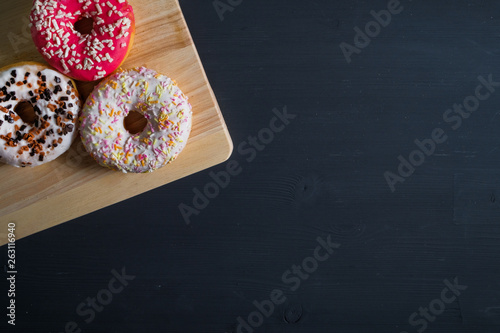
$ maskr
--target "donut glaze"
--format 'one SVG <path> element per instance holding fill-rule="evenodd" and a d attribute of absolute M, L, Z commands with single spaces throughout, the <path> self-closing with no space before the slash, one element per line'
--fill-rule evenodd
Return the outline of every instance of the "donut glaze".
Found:
<path fill-rule="evenodd" d="M 30 20 L 32 37 L 37 48 L 49 64 L 59 71 L 75 79 L 83 81 L 92 81 L 100 79 L 115 71 L 124 61 L 132 45 L 135 28 L 135 21 L 132 7 L 124 0 L 35 0 L 31 11 Z M 93 28 L 90 34 L 81 35 L 74 27 L 75 23 L 83 18 L 90 18 L 93 22 Z"/>
<path fill-rule="evenodd" d="M 142 67 L 125 71 L 117 72 L 100 83 L 86 101 L 82 111 L 80 130 L 83 142 L 87 150 L 96 161 L 106 167 L 124 172 L 140 173 L 151 172 L 173 161 L 184 148 L 190 133 L 192 124 L 192 109 L 187 98 L 172 79 Z M 124 119 L 132 110 L 143 114 L 147 121 L 147 125 L 141 133 L 131 135 L 124 126 Z"/>
<path fill-rule="evenodd" d="M 36 166 L 54 160 L 68 149 L 76 136 L 76 123 L 81 105 L 78 93 L 71 79 L 43 65 L 35 63 L 21 63 L 0 69 L 0 161 L 17 167 Z M 32 105 L 35 113 L 33 123 L 25 123 L 16 112 L 16 106 L 21 102 L 27 102 Z"/>

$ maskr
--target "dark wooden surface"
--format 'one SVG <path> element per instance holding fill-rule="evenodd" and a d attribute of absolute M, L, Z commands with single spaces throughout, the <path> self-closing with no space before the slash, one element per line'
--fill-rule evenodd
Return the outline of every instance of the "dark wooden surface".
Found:
<path fill-rule="evenodd" d="M 480 75 L 500 81 L 500 3 L 492 0 L 400 1 L 404 9 L 348 64 L 339 46 L 343 42 L 353 44 L 356 26 L 363 28 L 372 18 L 369 11 L 386 9 L 389 1 L 286 1 L 244 0 L 219 17 L 210 0 L 181 0 L 182 8 L 235 143 L 232 166 L 237 162 L 241 171 L 187 225 L 178 207 L 181 203 L 192 206 L 194 191 L 211 182 L 210 172 L 226 171 L 227 163 L 17 242 L 17 315 L 15 328 L 7 325 L 3 314 L 1 332 L 65 332 L 66 324 L 73 321 L 84 332 L 237 332 L 238 316 L 247 319 L 256 309 L 252 302 L 268 300 L 273 289 L 282 289 L 286 298 L 254 332 L 317 333 L 460 332 L 500 333 L 500 200 L 496 197 L 500 190 L 500 87 L 454 131 L 443 119 L 445 111 L 474 93 Z M 448 138 L 392 193 L 383 175 L 387 171 L 397 173 L 399 154 L 408 160 L 417 140 L 429 139 L 434 128 L 441 128 Z M 328 237 L 341 246 L 298 286 L 282 279 L 282 274 L 313 254 L 319 237 Z M 136 277 L 87 323 L 75 309 L 89 297 L 95 297 L 124 266 L 126 273 Z M 439 305 L 445 281 L 456 281 L 468 288 L 427 323 L 411 324 L 408 319 L 421 308 Z M 297 116 L 254 155 L 248 150 L 250 137 L 266 130 L 277 108 Z M 0 254 L 4 263 L 8 252 L 4 246 Z M 0 294 L 8 293 L 4 278 Z"/>

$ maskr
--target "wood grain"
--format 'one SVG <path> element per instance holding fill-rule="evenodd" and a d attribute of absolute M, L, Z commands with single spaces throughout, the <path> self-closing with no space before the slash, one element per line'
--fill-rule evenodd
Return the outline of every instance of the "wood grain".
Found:
<path fill-rule="evenodd" d="M 133 48 L 122 68 L 145 66 L 174 78 L 193 104 L 194 118 L 193 128 L 187 147 L 175 162 L 150 174 L 123 174 L 101 167 L 85 152 L 80 140 L 76 140 L 69 151 L 54 161 L 35 168 L 18 169 L 7 165 L 0 165 L 0 245 L 7 243 L 7 223 L 16 222 L 16 238 L 18 239 L 150 190 L 222 162 L 230 156 L 233 146 L 215 97 L 208 81 L 177 0 L 130 0 L 136 15 L 136 34 Z M 27 24 L 32 0 L 22 0 L 2 10 L 0 27 L 7 32 L 0 37 L 0 44 L 8 46 L 0 51 L 0 67 L 19 61 L 43 61 L 32 42 Z M 78 83 L 82 97 L 86 98 L 97 82 L 89 83 Z"/>

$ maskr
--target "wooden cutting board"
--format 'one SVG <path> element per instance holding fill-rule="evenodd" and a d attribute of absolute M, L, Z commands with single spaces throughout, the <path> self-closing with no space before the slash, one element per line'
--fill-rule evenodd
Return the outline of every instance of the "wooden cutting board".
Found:
<path fill-rule="evenodd" d="M 17 168 L 0 163 L 0 246 L 7 243 L 7 225 L 13 221 L 16 225 L 16 240 L 142 193 L 220 163 L 228 159 L 234 148 L 216 100 L 205 73 L 177 0 L 129 0 L 134 9 L 136 20 L 136 33 L 134 46 L 122 68 L 145 66 L 175 79 L 192 104 L 194 116 L 193 129 L 187 145 L 176 161 L 150 174 L 124 174 L 101 167 L 86 153 L 78 138 L 69 151 L 54 161 L 34 168 Z M 0 11 L 0 26 L 2 33 L 0 37 L 0 67 L 21 61 L 43 61 L 32 42 L 27 22 L 33 0 L 17 0 Z M 82 98 L 86 98 L 97 82 L 78 85 Z"/>

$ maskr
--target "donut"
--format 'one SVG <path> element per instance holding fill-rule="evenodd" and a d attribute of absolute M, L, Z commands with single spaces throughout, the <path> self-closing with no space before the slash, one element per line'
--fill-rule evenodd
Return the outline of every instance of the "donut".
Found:
<path fill-rule="evenodd" d="M 0 161 L 18 167 L 37 166 L 53 160 L 66 151 L 70 146 L 77 135 L 76 124 L 81 106 L 79 96 L 74 83 L 71 79 L 41 64 L 30 62 L 16 64 L 0 69 Z"/>
<path fill-rule="evenodd" d="M 79 125 L 82 140 L 86 149 L 99 164 L 121 172 L 142 173 L 151 172 L 175 160 L 186 144 L 192 127 L 192 108 L 187 98 L 173 80 L 152 70 L 142 67 L 119 71 L 102 81 L 91 94 L 83 107 Z M 126 129 L 124 120 L 133 111 L 142 114 L 147 122 L 143 130 L 135 134 L 131 133 Z"/>
<path fill-rule="evenodd" d="M 135 21 L 132 6 L 124 0 L 35 0 L 31 12 L 30 19 L 31 33 L 35 44 L 38 50 L 49 64 L 59 71 L 75 79 L 83 81 L 93 81 L 103 78 L 119 68 L 126 58 L 132 46 L 135 29 Z M 91 21 L 93 27 L 89 34 L 81 33 L 75 29 L 75 23 Z"/>

